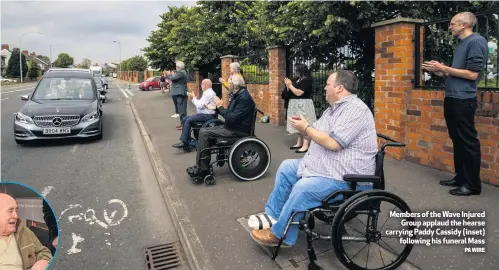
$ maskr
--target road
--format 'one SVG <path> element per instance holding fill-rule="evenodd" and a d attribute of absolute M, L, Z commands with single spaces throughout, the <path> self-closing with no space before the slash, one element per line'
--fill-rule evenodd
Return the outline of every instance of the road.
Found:
<path fill-rule="evenodd" d="M 146 246 L 174 242 L 178 239 L 162 196 L 128 102 L 133 93 L 118 88 L 110 78 L 109 102 L 104 104 L 104 136 L 101 141 L 93 142 L 72 141 L 68 142 L 57 142 L 46 145 L 39 144 L 27 146 L 18 146 L 14 141 L 12 128 L 13 122 L 13 115 L 24 103 L 19 96 L 31 93 L 36 85 L 33 83 L 4 87 L 1 92 L 2 134 L 2 181 L 10 181 L 21 182 L 44 194 L 58 215 L 61 232 L 60 245 L 51 269 L 147 269 L 144 252 Z"/>

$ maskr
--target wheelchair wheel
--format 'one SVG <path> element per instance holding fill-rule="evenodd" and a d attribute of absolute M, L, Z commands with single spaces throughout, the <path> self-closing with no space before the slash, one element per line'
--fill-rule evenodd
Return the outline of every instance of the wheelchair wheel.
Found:
<path fill-rule="evenodd" d="M 232 173 L 241 180 L 250 181 L 260 178 L 268 169 L 270 165 L 271 157 L 270 150 L 264 142 L 254 137 L 247 137 L 239 140 L 231 147 L 228 160 L 229 167 Z"/>
<path fill-rule="evenodd" d="M 404 245 L 400 240 L 401 236 L 387 235 L 387 230 L 400 230 L 413 233 L 401 237 L 407 239 L 415 239 L 414 230 L 416 226 L 410 225 L 402 226 L 400 218 L 393 218 L 395 223 L 386 224 L 388 220 L 383 221 L 384 218 L 390 218 L 390 212 L 394 211 L 398 213 L 411 213 L 411 209 L 401 198 L 394 194 L 386 191 L 378 190 L 370 190 L 368 191 L 360 192 L 344 202 L 335 215 L 332 225 L 332 242 L 334 251 L 337 257 L 344 266 L 348 269 L 362 270 L 367 269 L 378 269 L 382 270 L 395 269 L 401 265 L 408 257 L 413 247 L 410 241 Z M 401 249 L 395 250 L 392 245 L 386 242 L 394 243 L 405 246 Z M 414 221 L 414 217 L 403 217 L 407 221 Z M 393 224 L 400 227 L 393 229 Z M 369 259 L 375 256 L 378 258 L 372 260 Z M 378 229 L 378 224 L 381 225 Z"/>

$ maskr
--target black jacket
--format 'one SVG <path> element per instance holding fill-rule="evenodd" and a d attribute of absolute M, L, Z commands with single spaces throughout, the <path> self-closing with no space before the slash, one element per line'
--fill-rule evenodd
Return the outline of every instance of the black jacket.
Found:
<path fill-rule="evenodd" d="M 218 109 L 219 113 L 225 120 L 225 127 L 228 129 L 237 133 L 242 133 L 249 136 L 253 122 L 253 115 L 256 108 L 256 104 L 247 90 L 243 88 L 234 94 L 227 108 L 220 106 Z"/>

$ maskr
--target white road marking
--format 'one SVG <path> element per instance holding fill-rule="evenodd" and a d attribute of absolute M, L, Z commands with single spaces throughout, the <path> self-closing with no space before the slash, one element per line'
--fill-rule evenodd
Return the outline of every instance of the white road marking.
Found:
<path fill-rule="evenodd" d="M 80 242 L 86 240 L 79 235 L 74 234 L 76 233 L 72 233 L 72 237 L 73 243 L 72 247 L 68 250 L 67 254 L 72 255 L 70 254 L 80 253 L 81 251 L 81 249 L 76 248 L 76 245 Z"/>
<path fill-rule="evenodd" d="M 20 85 L 13 87 L 7 87 L 3 86 L 2 89 L 7 90 L 9 90 L 22 89 L 20 88 L 25 89 L 27 87 L 35 87 L 36 85 L 37 84 L 32 84 L 30 85 Z"/>
<path fill-rule="evenodd" d="M 52 186 L 46 186 L 48 187 L 44 187 L 41 193 L 42 196 L 46 198 L 46 197 L 50 192 L 53 188 Z"/>
<path fill-rule="evenodd" d="M 27 89 L 22 89 L 10 91 L 2 92 L 1 91 L 0 95 L 3 94 L 18 92 L 22 91 L 26 91 L 30 90 L 30 91 L 34 89 L 32 88 L 25 88 Z"/>
<path fill-rule="evenodd" d="M 71 209 L 78 207 L 83 207 L 79 204 L 74 204 L 76 205 L 71 205 L 66 209 L 61 212 L 59 219 L 61 218 L 64 213 Z"/>
<path fill-rule="evenodd" d="M 127 207 L 124 202 L 118 199 L 113 199 L 109 201 L 108 204 L 116 203 L 120 204 L 123 208 L 123 209 L 124 210 L 123 217 L 117 221 L 113 221 L 115 215 L 117 211 L 115 210 L 111 213 L 111 217 L 108 217 L 106 208 L 105 210 L 104 208 L 104 218 L 109 225 L 110 226 L 115 226 L 120 224 L 128 215 L 128 211 Z"/>
<path fill-rule="evenodd" d="M 131 96 L 135 96 L 134 95 L 129 89 L 125 89 L 125 91 L 127 91 Z"/>
<path fill-rule="evenodd" d="M 70 151 L 73 153 L 75 153 L 78 147 L 78 144 L 75 144 Z"/>
<path fill-rule="evenodd" d="M 118 85 L 116 85 L 121 91 L 122 92 L 126 99 L 128 99 L 128 96 L 124 90 Z"/>
<path fill-rule="evenodd" d="M 1 100 L 8 100 L 10 98 L 2 98 L 4 99 L 0 99 Z"/>

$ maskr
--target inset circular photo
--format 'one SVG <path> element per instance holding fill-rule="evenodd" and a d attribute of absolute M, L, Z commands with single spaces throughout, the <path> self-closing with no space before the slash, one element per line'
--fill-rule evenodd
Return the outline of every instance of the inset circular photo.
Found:
<path fill-rule="evenodd" d="M 49 269 L 52 262 L 57 252 L 57 246 L 59 242 L 59 228 L 56 216 L 48 201 L 40 194 L 35 190 L 23 184 L 14 182 L 0 182 L 0 268 L 11 269 L 20 269 L 42 270 Z"/>

